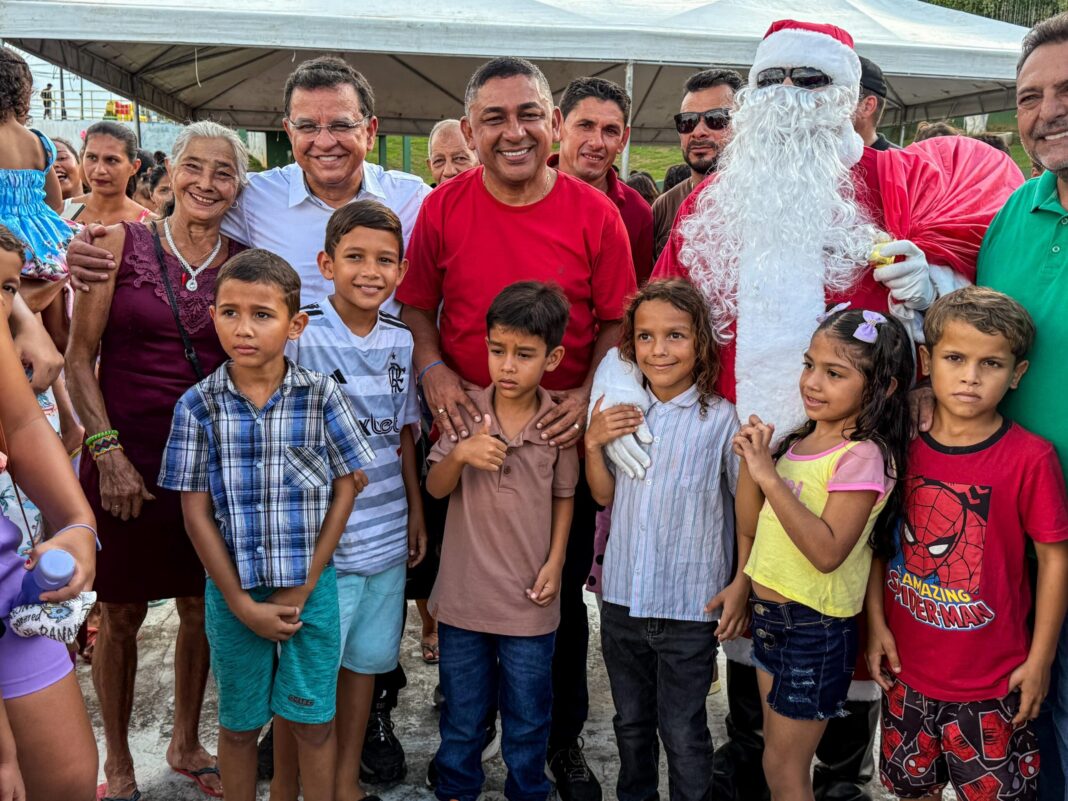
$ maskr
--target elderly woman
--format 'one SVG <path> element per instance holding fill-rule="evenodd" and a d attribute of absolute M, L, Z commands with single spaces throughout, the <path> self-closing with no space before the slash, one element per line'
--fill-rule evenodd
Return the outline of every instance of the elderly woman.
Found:
<path fill-rule="evenodd" d="M 122 257 L 109 279 L 76 297 L 66 364 L 68 380 L 75 407 L 89 435 L 81 463 L 81 483 L 99 521 L 102 545 L 96 584 L 103 611 L 93 662 L 93 678 L 100 701 L 106 742 L 106 798 L 139 798 L 127 737 L 137 659 L 136 637 L 151 600 L 176 598 L 180 622 L 175 659 L 175 722 L 167 759 L 172 769 L 192 779 L 210 796 L 222 793 L 215 762 L 199 742 L 198 727 L 209 662 L 203 623 L 204 571 L 185 532 L 179 494 L 161 489 L 156 482 L 175 404 L 184 391 L 218 367 L 225 358 L 210 317 L 217 268 L 243 247 L 220 234 L 223 217 L 234 204 L 246 180 L 247 151 L 237 135 L 219 124 L 204 121 L 189 125 L 178 136 L 169 165 L 176 205 L 170 215 L 159 221 L 114 224 L 106 232 L 103 246 Z M 93 370 L 99 348 L 99 371 Z"/>

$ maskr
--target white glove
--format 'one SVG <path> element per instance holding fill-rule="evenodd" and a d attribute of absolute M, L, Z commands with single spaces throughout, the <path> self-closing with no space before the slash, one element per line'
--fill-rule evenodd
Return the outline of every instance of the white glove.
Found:
<path fill-rule="evenodd" d="M 649 404 L 649 396 L 642 384 L 642 375 L 635 364 L 620 357 L 618 348 L 612 348 L 602 360 L 595 374 L 591 394 L 591 402 L 588 412 L 588 423 L 598 399 L 603 396 L 602 410 L 619 405 L 633 405 L 645 412 Z M 653 435 L 644 421 L 635 434 L 623 436 L 609 443 L 604 449 L 610 460 L 629 477 L 637 479 L 644 478 L 646 469 L 651 465 L 651 459 L 642 446 L 653 443 Z"/>
<path fill-rule="evenodd" d="M 876 247 L 871 257 L 876 261 L 904 256 L 904 260 L 876 267 L 873 277 L 889 289 L 892 302 L 914 311 L 923 311 L 933 303 L 937 296 L 935 286 L 932 280 L 930 267 L 924 254 L 915 244 L 908 240 L 898 240 Z"/>

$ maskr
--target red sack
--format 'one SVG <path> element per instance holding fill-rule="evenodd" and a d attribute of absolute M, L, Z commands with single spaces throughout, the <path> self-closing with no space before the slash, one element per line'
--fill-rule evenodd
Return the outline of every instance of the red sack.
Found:
<path fill-rule="evenodd" d="M 1025 181 L 1022 172 L 1008 155 L 984 143 L 966 136 L 946 136 L 915 143 L 903 150 L 889 150 L 878 153 L 877 166 L 885 229 L 896 239 L 909 239 L 922 250 L 931 264 L 947 266 L 974 283 L 979 248 L 990 222 L 1008 198 Z"/>

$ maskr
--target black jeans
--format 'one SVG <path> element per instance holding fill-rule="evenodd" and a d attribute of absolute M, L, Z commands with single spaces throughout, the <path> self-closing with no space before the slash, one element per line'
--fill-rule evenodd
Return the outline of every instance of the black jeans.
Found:
<path fill-rule="evenodd" d="M 658 732 L 667 753 L 670 801 L 709 801 L 712 797 L 712 771 L 713 741 L 707 724 L 706 699 L 710 688 L 718 643 L 714 633 L 716 623 L 674 621 L 654 618 L 631 618 L 628 608 L 605 602 L 601 611 L 602 649 L 616 711 L 613 720 L 620 759 L 617 793 L 618 801 L 650 801 L 658 798 L 659 749 L 657 739 Z"/>
<path fill-rule="evenodd" d="M 560 622 L 557 632 L 552 669 L 553 691 L 553 708 L 549 750 L 565 747 L 579 736 L 588 717 L 589 703 L 587 680 L 587 661 L 589 634 L 587 615 L 583 594 L 593 557 L 593 543 L 596 511 L 600 508 L 593 500 L 586 480 L 583 466 L 575 493 L 573 516 L 562 575 L 560 598 Z"/>

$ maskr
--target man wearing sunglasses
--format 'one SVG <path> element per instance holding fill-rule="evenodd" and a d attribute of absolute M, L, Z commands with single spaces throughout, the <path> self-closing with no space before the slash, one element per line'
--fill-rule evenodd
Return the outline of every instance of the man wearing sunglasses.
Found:
<path fill-rule="evenodd" d="M 680 113 L 674 116 L 674 123 L 679 136 L 683 157 L 691 172 L 687 179 L 658 197 L 653 203 L 653 223 L 656 257 L 660 254 L 666 244 L 679 208 L 690 193 L 709 174 L 715 171 L 720 153 L 727 142 L 730 132 L 730 114 L 734 104 L 734 95 L 742 86 L 742 77 L 732 69 L 709 69 L 690 75 L 685 84 Z"/>

